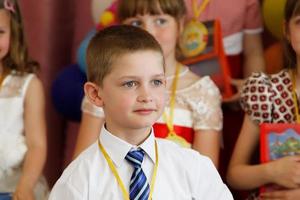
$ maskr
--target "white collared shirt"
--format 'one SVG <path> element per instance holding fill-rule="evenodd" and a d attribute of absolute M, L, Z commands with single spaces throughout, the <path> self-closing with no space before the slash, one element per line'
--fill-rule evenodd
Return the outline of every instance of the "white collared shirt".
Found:
<path fill-rule="evenodd" d="M 155 139 L 153 132 L 149 136 L 140 146 L 145 152 L 142 168 L 149 182 L 151 181 L 153 170 L 155 163 L 155 140 L 157 140 L 159 163 L 153 195 L 153 200 L 164 200 L 168 199 L 177 200 L 186 200 L 191 199 L 196 200 L 200 199 L 211 200 L 229 200 L 234 199 L 227 187 L 222 181 L 212 162 L 206 157 L 193 150 L 180 147 L 172 142 L 162 139 Z M 87 200 L 122 200 L 123 198 L 121 190 L 114 176 L 96 142 L 86 150 L 66 168 L 62 175 L 55 185 L 50 195 L 50 200 L 58 199 Z M 130 179 L 133 172 L 133 167 L 125 158 L 126 154 L 133 148 L 138 148 L 130 144 L 111 134 L 103 127 L 101 130 L 100 139 L 101 143 L 114 163 L 119 174 L 126 188 L 129 188 Z"/>

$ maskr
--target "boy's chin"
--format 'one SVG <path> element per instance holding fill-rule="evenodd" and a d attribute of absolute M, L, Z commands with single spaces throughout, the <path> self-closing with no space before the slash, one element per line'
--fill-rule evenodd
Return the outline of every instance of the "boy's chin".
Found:
<path fill-rule="evenodd" d="M 150 121 L 139 121 L 131 124 L 131 127 L 134 129 L 147 129 L 147 128 L 151 129 L 154 124 L 156 121 L 157 120 L 152 120 Z"/>
<path fill-rule="evenodd" d="M 134 127 L 138 129 L 141 129 L 152 128 L 152 126 L 153 126 L 155 122 L 148 122 L 142 123 L 143 122 L 136 124 Z"/>

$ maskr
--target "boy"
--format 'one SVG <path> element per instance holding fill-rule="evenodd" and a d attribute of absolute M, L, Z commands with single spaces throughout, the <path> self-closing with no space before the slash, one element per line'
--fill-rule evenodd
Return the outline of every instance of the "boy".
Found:
<path fill-rule="evenodd" d="M 94 105 L 103 107 L 105 114 L 105 124 L 101 131 L 99 139 L 70 164 L 54 187 L 49 199 L 70 199 L 74 200 L 93 199 L 112 199 L 116 200 L 127 199 L 153 199 L 158 200 L 173 199 L 177 200 L 190 199 L 220 199 L 224 200 L 232 199 L 231 193 L 223 183 L 212 163 L 209 159 L 200 155 L 193 150 L 182 148 L 170 141 L 155 139 L 151 127 L 163 112 L 166 92 L 165 88 L 164 61 L 162 50 L 154 38 L 144 30 L 131 26 L 122 25 L 107 28 L 97 33 L 91 41 L 87 50 L 88 80 L 84 87 L 86 95 Z"/>

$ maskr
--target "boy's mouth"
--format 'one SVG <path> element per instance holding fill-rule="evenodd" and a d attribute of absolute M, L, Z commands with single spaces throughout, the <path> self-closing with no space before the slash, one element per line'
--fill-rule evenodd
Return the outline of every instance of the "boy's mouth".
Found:
<path fill-rule="evenodd" d="M 150 109 L 146 108 L 142 108 L 144 109 L 137 109 L 133 111 L 136 113 L 142 115 L 146 115 L 151 114 L 151 113 L 156 111 L 156 109 L 148 108 Z"/>

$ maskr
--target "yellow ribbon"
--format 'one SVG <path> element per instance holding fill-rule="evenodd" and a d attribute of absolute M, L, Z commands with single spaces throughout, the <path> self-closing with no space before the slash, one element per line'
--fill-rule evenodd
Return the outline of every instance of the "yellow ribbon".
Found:
<path fill-rule="evenodd" d="M 98 144 L 99 148 L 103 154 L 112 172 L 115 177 L 122 192 L 124 200 L 130 200 L 129 195 L 129 194 L 126 189 L 123 182 L 120 177 L 117 170 L 114 165 L 111 159 L 101 143 L 99 139 L 98 140 Z M 153 174 L 151 181 L 150 188 L 150 192 L 148 200 L 151 200 L 152 198 L 154 188 L 156 177 L 158 166 L 158 154 L 157 143 L 155 140 L 155 154 L 156 158 L 155 163 Z"/>
<path fill-rule="evenodd" d="M 168 130 L 168 135 L 166 139 L 172 140 L 173 141 L 179 144 L 184 147 L 189 147 L 191 146 L 185 139 L 180 136 L 177 135 L 174 129 L 173 121 L 174 119 L 174 110 L 175 106 L 176 92 L 179 75 L 182 65 L 179 63 L 177 63 L 176 68 L 174 80 L 173 80 L 171 88 L 170 107 L 169 111 L 169 115 L 168 117 L 166 112 L 163 113 L 163 118 L 166 123 Z"/>
<path fill-rule="evenodd" d="M 292 86 L 293 86 L 292 88 L 293 92 L 292 90 L 293 99 L 295 107 L 296 122 L 299 123 L 300 123 L 300 118 L 299 114 L 298 101 L 296 90 L 296 74 L 298 74 L 294 71 L 291 73 L 292 77 Z"/>
<path fill-rule="evenodd" d="M 174 114 L 175 101 L 177 85 L 179 74 L 179 73 L 181 69 L 181 64 L 179 63 L 177 63 L 176 68 L 175 75 L 174 79 L 172 83 L 171 90 L 170 105 L 169 118 L 166 113 L 165 111 L 163 114 L 163 118 L 166 123 L 168 130 L 169 130 L 169 134 L 173 134 L 175 133 L 173 124 Z"/>
<path fill-rule="evenodd" d="M 198 19 L 200 15 L 205 9 L 210 1 L 211 0 L 203 0 L 202 4 L 200 5 L 198 5 L 197 0 L 192 0 L 192 10 L 193 8 L 194 19 Z"/>

